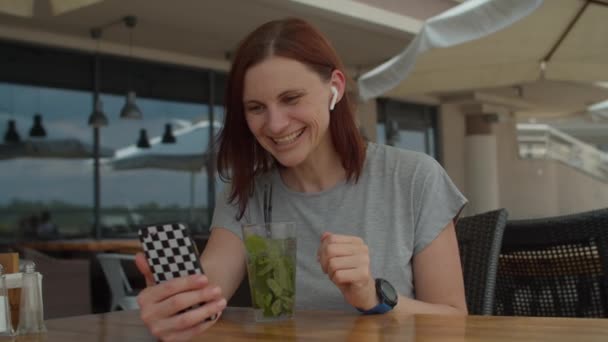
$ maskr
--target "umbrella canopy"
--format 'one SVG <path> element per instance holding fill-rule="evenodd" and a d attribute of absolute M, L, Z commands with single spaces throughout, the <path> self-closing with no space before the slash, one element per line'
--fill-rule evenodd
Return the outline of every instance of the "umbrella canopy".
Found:
<path fill-rule="evenodd" d="M 131 145 L 122 149 L 117 150 L 113 158 L 105 162 L 115 170 L 123 170 L 149 168 L 194 172 L 199 172 L 205 167 L 208 157 L 207 153 L 209 144 L 209 121 L 201 121 L 194 124 L 190 124 L 174 131 L 177 142 L 172 144 L 161 144 L 162 137 L 155 137 L 150 140 L 151 147 L 146 149 L 140 149 L 135 145 Z M 214 128 L 221 128 L 221 124 L 216 122 Z"/>
<path fill-rule="evenodd" d="M 360 77 L 359 82 L 360 92 L 365 99 L 385 94 L 395 96 L 428 93 L 441 93 L 515 85 L 542 80 L 592 82 L 608 80 L 608 44 L 604 43 L 608 32 L 608 0 L 471 0 L 427 21 L 416 39 L 399 55 Z"/>
<path fill-rule="evenodd" d="M 0 144 L 0 160 L 20 158 L 48 158 L 71 159 L 82 159 L 93 158 L 93 146 L 76 139 L 63 139 L 51 140 L 43 139 L 41 140 L 29 140 L 22 142 L 16 143 Z M 100 157 L 109 157 L 113 156 L 114 152 L 111 148 L 100 147 Z"/>

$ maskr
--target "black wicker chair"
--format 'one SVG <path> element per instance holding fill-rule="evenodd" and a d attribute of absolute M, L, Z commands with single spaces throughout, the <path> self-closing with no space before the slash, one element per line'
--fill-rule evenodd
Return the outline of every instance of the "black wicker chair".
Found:
<path fill-rule="evenodd" d="M 608 317 L 608 208 L 572 215 L 530 220 L 509 221 L 504 233 L 497 278 L 495 314 L 500 315 L 568 317 Z"/>
<path fill-rule="evenodd" d="M 492 315 L 493 303 L 499 252 L 500 252 L 502 237 L 508 215 L 505 208 L 493 211 L 459 219 L 456 226 L 456 233 L 459 247 L 465 287 L 467 305 L 469 314 L 482 315 Z"/>

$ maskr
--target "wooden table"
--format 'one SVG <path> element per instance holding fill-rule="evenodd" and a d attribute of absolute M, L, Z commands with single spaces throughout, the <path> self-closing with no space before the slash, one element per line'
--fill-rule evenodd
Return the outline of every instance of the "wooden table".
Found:
<path fill-rule="evenodd" d="M 251 309 L 228 308 L 218 323 L 195 341 L 354 341 L 439 341 L 443 342 L 458 341 L 546 341 L 554 342 L 569 341 L 579 342 L 608 340 L 608 319 L 577 319 L 471 316 L 466 317 L 421 315 L 417 316 L 397 316 L 393 315 L 363 316 L 348 313 L 325 311 L 299 311 L 293 320 L 271 323 L 254 323 Z M 155 341 L 141 321 L 137 311 L 129 311 L 97 315 L 81 316 L 47 321 L 48 331 L 44 337 L 45 342 L 96 341 Z M 37 341 L 42 339 L 32 336 L 20 336 L 16 341 Z"/>
<path fill-rule="evenodd" d="M 73 239 L 69 240 L 62 240 L 40 241 L 24 243 L 20 244 L 19 247 L 25 247 L 35 249 L 40 251 L 67 252 L 112 252 L 133 254 L 142 250 L 140 242 L 138 239 L 102 239 L 98 240 L 94 239 Z"/>

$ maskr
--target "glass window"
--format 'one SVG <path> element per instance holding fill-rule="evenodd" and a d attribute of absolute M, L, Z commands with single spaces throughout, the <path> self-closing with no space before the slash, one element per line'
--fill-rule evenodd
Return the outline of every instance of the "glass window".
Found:
<path fill-rule="evenodd" d="M 180 130 L 209 121 L 209 103 L 222 104 L 226 76 L 222 73 L 145 61 L 130 62 L 126 59 L 113 56 L 103 56 L 101 64 L 102 75 L 101 84 L 103 106 L 110 125 L 100 129 L 100 146 L 119 151 L 133 147 L 138 138 L 140 129 L 146 129 L 149 138 L 152 142 L 162 136 L 167 123 L 171 123 L 177 139 L 176 149 L 180 149 L 188 139 L 178 135 Z M 3 127 L 3 139 L 9 120 L 14 120 L 22 140 L 32 139 L 28 135 L 35 113 L 40 113 L 47 136 L 41 142 L 71 138 L 93 147 L 93 129 L 86 124 L 92 110 L 93 98 L 91 90 L 93 58 L 90 54 L 31 45 L 0 41 L 2 51 L 0 67 L 0 123 Z M 0 159 L 0 239 L 45 238 L 52 235 L 39 235 L 37 231 L 53 232 L 53 237 L 87 237 L 92 235 L 94 191 L 93 180 L 93 163 L 91 159 L 35 158 Z M 132 170 L 114 170 L 106 160 L 102 160 L 100 183 L 102 236 L 134 236 L 136 224 L 172 221 L 183 221 L 199 232 L 206 233 L 213 206 L 213 196 L 208 191 L 207 169 L 203 167 L 195 172 L 151 168 Z M 121 120 L 118 115 L 124 104 L 128 79 L 126 70 L 131 70 L 133 75 L 132 84 L 138 95 L 137 104 L 143 113 L 143 120 Z M 209 143 L 209 123 L 204 128 L 194 131 L 189 135 L 198 137 L 200 143 L 186 148 L 200 155 Z M 215 121 L 220 124 L 223 119 L 223 106 L 214 106 Z M 215 178 L 216 193 L 222 190 L 222 183 Z M 211 75 L 215 81 L 215 91 L 211 92 Z M 8 147 L 2 140 L 1 148 Z M 216 124 L 215 134 L 221 125 Z M 213 101 L 208 97 L 213 93 Z"/>
<path fill-rule="evenodd" d="M 101 171 L 102 205 L 103 209 L 100 219 L 104 235 L 133 234 L 136 226 L 141 224 L 179 221 L 190 224 L 195 230 L 206 230 L 208 223 L 208 185 L 206 169 L 173 170 L 176 161 L 167 159 L 198 154 L 203 161 L 203 153 L 207 151 L 209 132 L 208 125 L 180 136 L 180 131 L 189 126 L 209 122 L 209 105 L 142 98 L 137 98 L 137 104 L 144 115 L 142 120 L 127 120 L 117 118 L 124 103 L 124 96 L 103 94 L 102 99 L 106 113 L 110 118 L 110 124 L 101 130 L 101 144 L 116 149 L 118 153 L 131 150 L 147 153 L 146 149 L 138 149 L 136 145 L 141 129 L 145 129 L 152 146 L 150 151 L 158 151 L 164 154 L 153 157 L 161 160 L 160 164 L 152 167 L 117 170 L 105 166 Z M 167 123 L 172 125 L 176 143 L 164 147 L 160 141 Z M 223 107 L 216 107 L 214 113 L 218 123 L 217 117 L 222 115 Z M 162 163 L 163 158 L 168 160 Z"/>
<path fill-rule="evenodd" d="M 381 144 L 386 144 L 386 126 L 384 122 L 379 122 L 377 123 L 376 132 L 376 143 Z"/>
<path fill-rule="evenodd" d="M 21 158 L 2 160 L 0 203 L 0 233 L 9 238 L 29 237 L 34 235 L 44 211 L 48 211 L 61 236 L 86 236 L 91 233 L 93 192 L 92 160 L 74 159 Z M 101 198 L 102 214 L 100 219 L 104 236 L 132 235 L 137 224 L 173 221 L 183 221 L 200 230 L 206 229 L 208 224 L 208 181 L 205 167 L 197 172 L 167 170 L 159 168 L 124 170 L 115 170 L 104 165 L 102 159 L 101 178 Z M 22 140 L 27 140 L 34 113 L 41 113 L 47 136 L 44 140 L 74 138 L 92 146 L 92 129 L 86 125 L 92 102 L 92 96 L 90 92 L 0 83 L 0 120 L 5 123 L 14 119 Z M 201 104 L 142 98 L 138 98 L 137 103 L 144 116 L 144 120 L 131 120 L 119 119 L 119 114 L 124 102 L 124 96 L 102 94 L 104 109 L 110 125 L 101 129 L 100 145 L 117 151 L 134 145 L 138 138 L 140 129 L 146 129 L 150 140 L 163 136 L 166 122 L 172 124 L 174 133 L 182 128 L 209 119 L 209 106 Z M 204 138 L 198 140 L 208 141 L 209 132 L 207 127 L 189 134 L 201 134 Z M 215 106 L 216 123 L 223 118 L 223 107 Z M 184 146 L 185 152 L 206 149 L 206 145 L 198 147 Z M 177 135 L 175 147 L 181 147 L 186 139 Z M 216 192 L 221 190 L 221 182 L 217 182 Z"/>
<path fill-rule="evenodd" d="M 382 144 L 386 144 L 409 150 L 425 153 L 439 160 L 435 130 L 437 129 L 436 111 L 434 107 L 422 105 L 406 103 L 388 99 L 378 99 L 377 143 Z"/>
<path fill-rule="evenodd" d="M 25 158 L 0 160 L 0 230 L 3 238 L 24 238 L 31 237 L 39 226 L 44 211 L 49 211 L 54 222 L 62 235 L 89 235 L 92 200 L 92 168 L 82 160 L 74 159 L 48 159 L 42 158 Z M 91 109 L 91 93 L 82 91 L 48 88 L 13 84 L 0 82 L 0 122 L 5 126 L 9 120 L 15 120 L 17 129 L 22 141 L 28 139 L 34 113 L 40 113 L 47 136 L 44 140 L 72 138 L 91 144 L 91 131 L 88 127 L 86 120 Z"/>
<path fill-rule="evenodd" d="M 394 146 L 419 152 L 426 153 L 427 149 L 426 132 L 424 131 L 403 129 L 399 129 L 397 133 L 398 137 L 395 142 Z"/>

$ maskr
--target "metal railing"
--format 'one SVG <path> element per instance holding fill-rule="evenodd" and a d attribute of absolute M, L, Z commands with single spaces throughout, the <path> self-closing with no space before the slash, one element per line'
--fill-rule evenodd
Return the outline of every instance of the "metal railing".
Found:
<path fill-rule="evenodd" d="M 521 123 L 517 125 L 517 139 L 520 157 L 526 159 L 541 159 L 556 160 L 577 169 L 603 181 L 608 182 L 608 155 L 600 150 L 546 124 L 527 124 Z"/>

